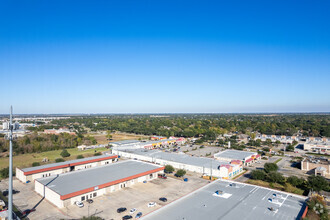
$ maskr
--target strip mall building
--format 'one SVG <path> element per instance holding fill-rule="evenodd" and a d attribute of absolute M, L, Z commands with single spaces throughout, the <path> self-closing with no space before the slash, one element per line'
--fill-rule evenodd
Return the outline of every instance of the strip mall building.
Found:
<path fill-rule="evenodd" d="M 116 191 L 122 189 L 120 188 L 128 187 L 137 183 L 141 183 L 145 181 L 149 181 L 157 178 L 158 174 L 162 174 L 164 171 L 164 167 L 144 162 L 133 160 L 128 160 L 103 166 L 62 174 L 56 176 L 52 176 L 35 180 L 35 191 L 39 194 L 44 197 L 50 202 L 60 208 L 63 208 L 73 204 L 77 201 L 83 201 Z"/>
<path fill-rule="evenodd" d="M 100 156 L 97 156 L 86 158 L 68 161 L 58 163 L 48 164 L 40 166 L 21 169 L 16 167 L 16 177 L 24 183 L 35 180 L 36 179 L 60 174 L 78 170 L 90 168 L 104 165 L 109 164 L 117 160 L 117 155 L 104 155 Z"/>

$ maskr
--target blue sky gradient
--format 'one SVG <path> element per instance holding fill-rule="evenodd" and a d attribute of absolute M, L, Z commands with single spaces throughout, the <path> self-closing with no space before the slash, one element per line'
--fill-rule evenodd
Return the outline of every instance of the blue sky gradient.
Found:
<path fill-rule="evenodd" d="M 144 1 L 0 1 L 0 80 L 2 88 L 0 103 L 0 113 L 8 113 L 10 104 L 13 105 L 16 113 L 168 113 L 185 112 L 189 113 L 220 112 L 330 112 L 330 2 L 325 0 L 314 1 Z"/>

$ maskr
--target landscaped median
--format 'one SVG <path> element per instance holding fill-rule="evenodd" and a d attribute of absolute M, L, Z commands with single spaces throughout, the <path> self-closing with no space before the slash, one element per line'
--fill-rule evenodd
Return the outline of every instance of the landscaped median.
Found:
<path fill-rule="evenodd" d="M 260 180 L 256 180 L 250 179 L 245 182 L 247 183 L 255 185 L 261 186 L 278 190 L 283 191 L 300 195 L 303 195 L 304 191 L 304 190 L 298 188 L 291 185 L 292 184 L 286 183 L 284 185 L 277 183 L 268 182 Z"/>
<path fill-rule="evenodd" d="M 277 159 L 274 163 L 276 163 L 277 164 L 280 160 L 281 162 L 282 158 Z"/>

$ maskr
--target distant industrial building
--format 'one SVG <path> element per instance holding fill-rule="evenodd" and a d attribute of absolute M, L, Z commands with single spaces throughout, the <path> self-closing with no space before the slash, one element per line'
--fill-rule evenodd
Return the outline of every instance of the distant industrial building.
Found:
<path fill-rule="evenodd" d="M 92 149 L 102 148 L 107 147 L 105 145 L 101 144 L 97 145 L 80 145 L 77 147 L 79 151 L 80 150 L 83 151 L 83 150 Z"/>
<path fill-rule="evenodd" d="M 5 122 L 3 122 L 2 127 L 3 130 L 9 130 L 10 129 L 10 125 L 8 124 L 11 124 L 7 121 Z M 19 122 L 14 122 L 13 125 L 13 130 L 18 130 L 20 126 Z"/>
<path fill-rule="evenodd" d="M 39 178 L 51 176 L 78 170 L 90 168 L 104 165 L 109 164 L 116 160 L 117 160 L 117 155 L 104 155 L 100 156 L 97 156 L 86 158 L 56 163 L 33 167 L 21 169 L 16 167 L 16 177 L 25 184 L 28 181 L 32 181 Z"/>
<path fill-rule="evenodd" d="M 138 146 L 140 146 L 138 145 L 142 142 L 141 141 L 135 140 L 122 140 L 124 141 L 110 142 L 109 141 L 109 145 L 110 145 L 115 148 L 120 147 L 135 146 L 135 145 Z"/>
<path fill-rule="evenodd" d="M 62 133 L 67 133 L 71 135 L 76 135 L 76 133 L 69 130 L 70 129 L 64 128 L 61 128 L 57 129 L 45 129 L 43 133 L 48 134 L 53 134 L 58 135 Z"/>
<path fill-rule="evenodd" d="M 165 152 L 158 150 L 136 149 L 122 149 L 120 150 L 113 150 L 112 153 L 128 158 L 136 159 L 150 162 L 162 165 L 171 165 L 177 169 L 183 169 L 189 171 L 195 172 L 204 175 L 227 179 L 232 178 L 240 174 L 243 170 L 242 163 L 236 160 L 230 161 L 221 161 L 209 158 L 197 157 L 192 156 L 181 153 L 173 153 Z"/>
<path fill-rule="evenodd" d="M 294 141 L 299 141 L 299 137 L 295 136 L 276 135 L 271 135 L 261 134 L 263 135 L 259 135 L 255 138 L 256 140 L 259 139 L 264 142 L 265 141 L 268 139 L 272 141 L 270 142 L 274 142 L 278 141 L 282 143 L 285 143 L 290 144 Z"/>
<path fill-rule="evenodd" d="M 304 144 L 304 150 L 321 154 L 330 154 L 330 140 L 327 138 L 309 138 Z"/>
<path fill-rule="evenodd" d="M 255 162 L 256 161 L 261 159 L 261 157 L 258 153 L 254 152 L 245 151 L 233 150 L 226 150 L 218 153 L 214 154 L 214 158 L 221 161 L 226 161 L 230 162 L 234 160 L 238 160 L 242 162 L 243 165 L 247 166 Z"/>
<path fill-rule="evenodd" d="M 186 140 L 184 139 L 186 138 L 173 138 L 175 137 L 168 139 L 162 139 L 150 141 L 143 141 L 131 140 L 127 140 L 115 142 L 111 142 L 108 144 L 112 145 L 113 149 L 137 149 L 141 148 L 148 149 L 152 149 L 156 148 L 169 146 L 174 145 L 184 144 Z"/>
<path fill-rule="evenodd" d="M 149 139 L 152 140 L 164 140 L 168 138 L 161 136 L 160 136 L 153 136 Z"/>
<path fill-rule="evenodd" d="M 141 219 L 146 220 L 166 220 L 170 219 L 191 220 L 210 219 L 233 220 L 241 219 L 248 220 L 258 220 L 301 219 L 306 216 L 308 207 L 305 204 L 307 197 L 300 196 L 266 188 L 252 185 L 224 180 L 217 180 L 161 208 L 148 214 Z"/>
<path fill-rule="evenodd" d="M 156 179 L 158 175 L 163 173 L 164 167 L 139 161 L 129 160 L 108 165 L 72 172 L 35 180 L 35 191 L 57 207 L 63 208 L 73 204 L 77 201 L 83 201 L 100 196 L 104 194 L 110 193 L 135 184 Z"/>
<path fill-rule="evenodd" d="M 311 174 L 323 176 L 327 178 L 330 178 L 330 164 L 329 159 L 319 159 L 305 158 L 305 159 L 301 161 L 301 170 L 306 171 L 306 172 Z"/>

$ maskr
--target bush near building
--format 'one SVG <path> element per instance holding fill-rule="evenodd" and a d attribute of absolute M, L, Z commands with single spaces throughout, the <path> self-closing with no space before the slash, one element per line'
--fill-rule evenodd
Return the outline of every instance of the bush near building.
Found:
<path fill-rule="evenodd" d="M 33 162 L 32 165 L 32 167 L 40 166 L 40 163 L 38 162 Z"/>
<path fill-rule="evenodd" d="M 5 167 L 7 168 L 4 168 L 0 170 L 0 174 L 1 178 L 8 178 L 9 176 L 9 167 Z M 13 171 L 13 176 L 15 176 L 15 171 Z"/>
<path fill-rule="evenodd" d="M 63 157 L 70 157 L 70 154 L 65 148 L 61 153 L 60 155 Z"/>
<path fill-rule="evenodd" d="M 186 171 L 182 169 L 178 169 L 180 170 L 177 170 L 176 174 L 174 175 L 178 177 L 183 177 L 186 173 Z"/>
<path fill-rule="evenodd" d="M 77 155 L 77 159 L 83 159 L 85 157 L 82 155 Z"/>
<path fill-rule="evenodd" d="M 56 158 L 55 161 L 57 163 L 66 161 L 62 158 Z"/>
<path fill-rule="evenodd" d="M 103 154 L 100 152 L 96 152 L 98 153 L 94 153 L 94 156 L 99 156 Z"/>
<path fill-rule="evenodd" d="M 324 199 L 320 196 L 312 196 L 307 203 L 308 207 L 308 211 L 307 215 L 305 219 L 314 219 L 311 217 L 316 215 L 318 216 L 320 220 L 329 220 L 329 212 L 326 207 L 326 205 Z"/>
<path fill-rule="evenodd" d="M 174 168 L 174 167 L 170 165 L 166 165 L 164 171 L 166 173 L 173 173 L 175 169 Z"/>

